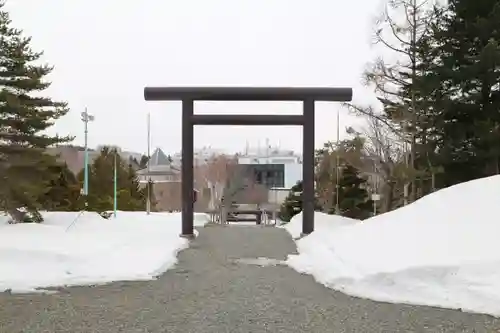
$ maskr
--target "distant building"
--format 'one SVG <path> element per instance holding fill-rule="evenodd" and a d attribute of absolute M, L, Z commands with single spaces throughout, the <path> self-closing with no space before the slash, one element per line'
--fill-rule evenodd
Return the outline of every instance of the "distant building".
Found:
<path fill-rule="evenodd" d="M 214 156 L 227 155 L 227 153 L 220 149 L 216 149 L 211 147 L 204 147 L 200 149 L 194 149 L 193 162 L 194 166 L 203 165 L 210 161 Z M 183 153 L 179 152 L 172 155 L 172 164 L 180 169 L 182 160 L 182 154 Z"/>
<path fill-rule="evenodd" d="M 180 167 L 173 166 L 172 159 L 168 156 L 158 147 L 151 156 L 150 160 L 148 162 L 148 166 L 145 168 L 137 171 L 138 178 L 140 183 L 146 183 L 150 180 L 156 183 L 180 182 Z"/>
<path fill-rule="evenodd" d="M 156 204 L 154 208 L 159 211 L 179 211 L 182 209 L 181 174 L 181 166 L 180 161 L 176 164 L 174 159 L 166 154 L 158 147 L 153 153 L 146 168 L 137 171 L 138 178 L 141 186 L 146 186 L 150 180 L 153 184 L 153 188 Z M 196 181 L 194 190 L 198 192 L 197 196 L 197 200 L 194 205 L 195 211 L 204 211 L 207 209 L 209 198 L 207 191 L 204 191 L 203 184 L 197 184 Z"/>
<path fill-rule="evenodd" d="M 292 151 L 288 150 L 282 150 L 276 147 L 270 147 L 269 144 L 266 148 L 262 149 L 257 148 L 252 150 L 248 149 L 243 154 L 239 154 L 238 159 L 238 164 L 245 167 L 248 177 L 252 177 L 253 181 L 266 187 L 268 192 L 268 203 L 275 205 L 280 205 L 284 201 L 290 190 L 298 181 L 302 180 L 302 160 L 301 156 L 296 154 Z"/>

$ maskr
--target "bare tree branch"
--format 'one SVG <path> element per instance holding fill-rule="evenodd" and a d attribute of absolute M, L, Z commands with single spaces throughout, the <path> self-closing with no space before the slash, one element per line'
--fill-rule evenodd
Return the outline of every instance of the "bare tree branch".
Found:
<path fill-rule="evenodd" d="M 349 105 L 350 110 L 368 117 L 370 122 L 375 120 L 387 128 L 400 139 L 403 139 L 407 169 L 414 169 L 416 165 L 416 157 L 417 136 L 416 129 L 419 121 L 418 117 L 419 111 L 415 89 L 412 84 L 421 74 L 418 69 L 418 65 L 423 61 L 416 47 L 428 31 L 433 16 L 429 10 L 432 5 L 429 0 L 388 0 L 382 19 L 378 21 L 374 34 L 376 41 L 394 54 L 395 58 L 390 60 L 391 66 L 381 59 L 376 59 L 364 73 L 365 84 L 374 88 L 385 108 L 386 117 L 374 113 L 372 108 L 365 108 Z M 415 179 L 409 179 L 405 187 L 405 202 L 415 201 L 417 192 Z M 405 149 L 408 143 L 409 148 Z"/>

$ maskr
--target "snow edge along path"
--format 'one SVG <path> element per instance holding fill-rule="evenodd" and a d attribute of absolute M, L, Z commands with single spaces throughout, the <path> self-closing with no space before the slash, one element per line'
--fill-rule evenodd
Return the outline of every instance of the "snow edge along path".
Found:
<path fill-rule="evenodd" d="M 86 213 L 79 217 L 79 221 L 68 229 L 77 214 L 72 212 L 44 212 L 45 221 L 40 224 L 0 224 L 0 291 L 8 291 L 16 293 L 35 292 L 43 292 L 43 288 L 52 288 L 83 285 L 99 285 L 119 281 L 154 280 L 176 264 L 179 251 L 186 249 L 191 242 L 187 239 L 179 236 L 181 222 L 179 213 L 153 213 L 148 216 L 143 212 L 118 212 L 117 218 L 104 219 L 95 213 Z M 204 226 L 209 220 L 205 214 L 196 214 L 194 223 L 196 227 Z"/>
<path fill-rule="evenodd" d="M 497 200 L 500 196 L 500 176 L 493 176 L 464 183 L 438 191 L 402 208 L 366 220 L 362 222 L 337 216 L 315 213 L 315 232 L 297 240 L 300 234 L 302 213 L 283 226 L 296 241 L 298 255 L 289 255 L 286 264 L 298 272 L 312 275 L 316 281 L 328 287 L 350 295 L 385 302 L 430 306 L 460 310 L 466 312 L 487 314 L 500 318 L 500 242 L 496 239 L 500 233 L 500 223 L 498 219 Z M 450 211 L 450 207 L 463 207 Z"/>

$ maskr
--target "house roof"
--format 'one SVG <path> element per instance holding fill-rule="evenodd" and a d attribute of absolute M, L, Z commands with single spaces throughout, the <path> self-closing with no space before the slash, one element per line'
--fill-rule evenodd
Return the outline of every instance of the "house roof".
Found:
<path fill-rule="evenodd" d="M 164 165 L 168 165 L 172 164 L 170 159 L 160 148 L 156 148 L 156 149 L 152 155 L 148 163 L 150 167 L 155 166 Z"/>
<path fill-rule="evenodd" d="M 170 157 L 165 154 L 160 148 L 157 148 L 151 156 L 147 167 L 136 172 L 141 175 L 178 175 L 180 172 L 179 168 L 173 166 Z"/>
<path fill-rule="evenodd" d="M 180 173 L 179 169 L 171 165 L 153 165 L 146 168 L 137 171 L 138 174 L 143 175 L 176 175 Z"/>

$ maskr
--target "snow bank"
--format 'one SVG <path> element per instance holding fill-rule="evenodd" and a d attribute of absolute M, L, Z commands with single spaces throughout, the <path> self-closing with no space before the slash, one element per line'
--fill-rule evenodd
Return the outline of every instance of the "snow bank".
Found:
<path fill-rule="evenodd" d="M 320 237 L 333 231 L 340 227 L 346 226 L 350 226 L 356 223 L 359 223 L 359 221 L 354 219 L 333 215 L 329 215 L 319 212 L 315 212 L 315 229 L 316 231 L 320 230 L 320 232 L 311 234 L 309 237 L 313 235 L 316 237 Z M 302 232 L 302 212 L 293 217 L 289 222 L 279 226 L 279 227 L 287 230 L 291 235 L 294 239 L 300 237 Z M 330 236 L 328 234 L 327 238 Z"/>
<path fill-rule="evenodd" d="M 28 223 L 11 225 L 7 224 L 0 224 L 0 291 L 10 289 L 14 291 L 31 291 L 36 288 L 66 285 L 78 285 L 104 283 L 121 280 L 145 280 L 154 278 L 175 264 L 177 252 L 188 246 L 188 240 L 179 237 L 181 229 L 181 218 L 179 213 L 153 213 L 149 216 L 144 212 L 118 212 L 117 218 L 104 219 L 96 213 L 54 212 L 43 213 L 45 221 L 40 224 Z M 208 217 L 204 214 L 195 214 L 195 225 L 201 226 L 208 222 Z"/>
<path fill-rule="evenodd" d="M 388 302 L 418 304 L 450 308 L 459 308 L 465 311 L 485 313 L 500 317 L 500 221 L 497 206 L 500 195 L 500 176 L 494 176 L 457 185 L 431 194 L 406 207 L 360 222 L 355 222 L 334 216 L 316 214 L 316 232 L 297 241 L 299 255 L 291 255 L 287 261 L 290 266 L 301 272 L 312 274 L 319 282 L 352 295 Z M 286 228 L 294 237 L 300 229 L 300 217 L 291 221 Z"/>
<path fill-rule="evenodd" d="M 0 213 L 0 226 L 3 225 L 7 224 L 9 220 L 9 216 L 1 212 Z"/>

